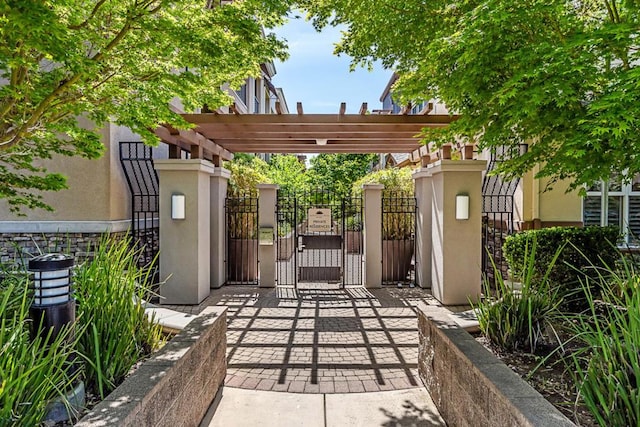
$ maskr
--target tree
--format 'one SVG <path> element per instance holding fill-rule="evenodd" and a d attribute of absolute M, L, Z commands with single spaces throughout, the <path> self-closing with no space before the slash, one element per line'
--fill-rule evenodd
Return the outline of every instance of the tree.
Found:
<path fill-rule="evenodd" d="M 306 169 L 304 163 L 300 162 L 296 156 L 292 155 L 275 155 L 271 159 L 267 173 L 273 183 L 278 184 L 280 189 L 284 192 L 306 191 L 308 185 L 308 177 L 305 171 Z"/>
<path fill-rule="evenodd" d="M 505 162 L 498 171 L 513 177 L 538 166 L 538 177 L 573 180 L 573 188 L 609 177 L 612 171 L 624 171 L 627 179 L 640 171 L 640 8 L 640 0 L 533 0 L 511 1 L 497 0 L 443 1 L 322 0 L 304 2 L 317 26 L 345 24 L 348 28 L 335 51 L 353 56 L 352 66 L 369 65 L 379 59 L 384 66 L 396 69 L 401 77 L 394 89 L 404 102 L 440 99 L 462 116 L 446 130 L 428 130 L 424 132 L 426 140 L 450 141 L 455 135 L 469 141 L 476 141 L 481 148 L 515 147 L 522 142 L 530 142 L 528 153 Z"/>
<path fill-rule="evenodd" d="M 308 172 L 310 185 L 330 191 L 338 197 L 345 197 L 350 194 L 353 183 L 368 173 L 372 162 L 376 159 L 376 154 L 331 154 L 323 153 L 310 159 L 311 167 Z"/>
<path fill-rule="evenodd" d="M 280 23 L 288 8 L 288 0 L 246 0 L 233 2 L 194 0 L 0 0 L 0 198 L 6 199 L 13 211 L 19 211 L 21 206 L 48 208 L 34 190 L 58 190 L 65 187 L 65 177 L 58 173 L 49 173 L 37 160 L 50 158 L 53 153 L 97 158 L 103 150 L 97 129 L 107 121 L 130 128 L 150 144 L 158 143 L 153 131 L 160 123 L 182 128 L 189 127 L 168 105 L 177 96 L 187 112 L 206 105 L 212 109 L 229 103 L 228 95 L 220 87 L 226 83 L 238 88 L 247 77 L 259 75 L 259 64 L 285 55 L 285 44 L 271 35 L 263 35 L 262 28 L 271 28 Z M 79 126 L 79 116 L 92 125 Z"/>

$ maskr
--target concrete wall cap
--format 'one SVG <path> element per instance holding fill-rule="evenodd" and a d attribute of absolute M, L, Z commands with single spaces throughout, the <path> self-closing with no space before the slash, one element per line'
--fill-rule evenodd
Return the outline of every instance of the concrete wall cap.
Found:
<path fill-rule="evenodd" d="M 257 189 L 262 190 L 274 189 L 275 190 L 279 189 L 279 185 L 275 184 L 269 184 L 264 183 L 260 184 L 257 184 Z"/>
<path fill-rule="evenodd" d="M 202 159 L 159 159 L 154 161 L 154 167 L 156 170 L 169 171 L 200 171 L 212 174 L 214 173 L 215 169 L 214 165 L 210 161 Z"/>
<path fill-rule="evenodd" d="M 231 171 L 227 169 L 221 167 L 217 167 L 219 168 L 216 168 L 212 175 L 214 177 L 219 177 L 227 179 L 229 179 L 231 175 Z"/>
<path fill-rule="evenodd" d="M 444 172 L 466 172 L 483 171 L 486 169 L 487 161 L 483 160 L 448 160 L 444 159 L 436 162 L 429 166 L 432 175 Z"/>
<path fill-rule="evenodd" d="M 363 184 L 362 186 L 363 190 L 382 190 L 384 189 L 384 185 L 382 184 Z"/>
<path fill-rule="evenodd" d="M 415 179 L 426 178 L 430 178 L 432 174 L 431 172 L 432 171 L 427 168 L 420 168 L 415 170 L 412 174 L 412 177 L 415 181 Z"/>

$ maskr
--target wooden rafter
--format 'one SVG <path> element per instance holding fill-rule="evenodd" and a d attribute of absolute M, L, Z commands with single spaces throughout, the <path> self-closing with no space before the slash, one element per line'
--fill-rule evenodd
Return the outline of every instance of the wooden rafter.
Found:
<path fill-rule="evenodd" d="M 413 161 L 419 161 L 430 152 L 426 147 L 421 147 L 419 134 L 424 127 L 445 127 L 459 117 L 439 114 L 408 115 L 367 114 L 367 104 L 363 103 L 358 114 L 346 114 L 346 104 L 342 102 L 338 114 L 304 114 L 301 103 L 297 103 L 297 114 L 244 114 L 182 114 L 183 118 L 194 125 L 193 130 L 179 130 L 169 127 L 160 128 L 156 132 L 163 141 L 189 151 L 198 156 L 215 157 L 228 161 L 234 152 L 290 153 L 319 153 L 323 152 L 350 153 L 411 153 Z M 326 144 L 318 144 L 324 140 L 328 140 Z M 278 112 L 279 103 L 275 103 Z"/>

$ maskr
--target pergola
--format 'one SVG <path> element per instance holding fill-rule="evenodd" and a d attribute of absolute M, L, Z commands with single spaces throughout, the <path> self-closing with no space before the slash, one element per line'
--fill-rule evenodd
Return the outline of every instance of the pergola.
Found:
<path fill-rule="evenodd" d="M 235 152 L 263 153 L 410 153 L 413 161 L 427 163 L 438 158 L 450 158 L 451 147 L 438 150 L 421 145 L 419 133 L 424 128 L 446 126 L 459 117 L 454 115 L 430 114 L 431 109 L 427 108 L 420 114 L 367 114 L 366 103 L 362 105 L 359 114 L 346 114 L 346 105 L 342 102 L 338 114 L 304 114 L 301 103 L 297 104 L 297 114 L 281 114 L 277 104 L 278 114 L 223 114 L 219 112 L 181 115 L 185 120 L 195 126 L 189 130 L 179 130 L 168 126 L 158 128 L 155 133 L 171 147 L 170 158 L 180 158 L 180 150 L 191 152 L 191 158 L 202 158 L 210 160 L 217 166 L 221 160 L 231 160 Z"/>

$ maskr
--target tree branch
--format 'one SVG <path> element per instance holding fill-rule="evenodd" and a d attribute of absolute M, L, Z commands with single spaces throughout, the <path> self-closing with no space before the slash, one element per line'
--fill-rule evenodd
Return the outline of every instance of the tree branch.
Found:
<path fill-rule="evenodd" d="M 107 0 L 99 0 L 94 7 L 91 12 L 89 16 L 81 23 L 77 25 L 75 25 L 69 26 L 69 29 L 73 30 L 77 30 L 87 26 L 90 20 L 96 15 L 98 11 Z"/>

